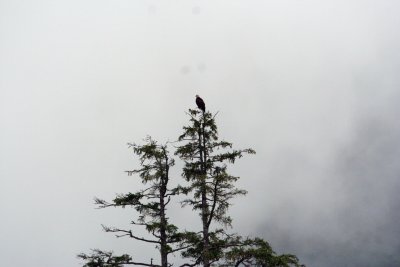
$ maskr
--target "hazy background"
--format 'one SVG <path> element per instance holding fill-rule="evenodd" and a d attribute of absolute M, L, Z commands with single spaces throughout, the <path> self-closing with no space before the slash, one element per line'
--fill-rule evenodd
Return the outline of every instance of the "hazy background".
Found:
<path fill-rule="evenodd" d="M 72 267 L 81 265 L 75 254 L 97 248 L 131 253 L 136 260 L 145 261 L 158 256 L 153 247 L 101 232 L 101 224 L 124 227 L 135 214 L 131 209 L 95 210 L 93 196 L 111 199 L 119 192 L 136 191 L 140 183 L 123 172 L 138 165 L 126 142 L 139 142 L 148 134 L 161 141 L 174 141 L 187 121 L 186 110 L 195 107 L 194 94 L 202 95 L 208 109 L 219 114 L 217 118 L 221 137 L 233 142 L 237 148 L 253 147 L 258 153 L 237 162 L 230 172 L 243 177 L 238 184 L 249 191 L 248 196 L 236 199 L 231 210 L 235 232 L 265 237 L 278 252 L 295 253 L 307 266 L 400 266 L 400 260 L 400 138 L 399 107 L 400 91 L 400 30 L 399 1 L 244 0 L 118 1 L 0 0 L 0 266 Z M 188 210 L 172 209 L 170 214 L 177 224 L 188 226 L 197 223 L 197 217 L 187 217 Z"/>

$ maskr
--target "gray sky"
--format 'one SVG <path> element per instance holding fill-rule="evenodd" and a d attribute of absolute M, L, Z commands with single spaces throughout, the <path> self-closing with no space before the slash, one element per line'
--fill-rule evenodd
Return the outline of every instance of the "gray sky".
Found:
<path fill-rule="evenodd" d="M 307 266 L 400 266 L 400 217 L 398 213 L 400 206 L 400 125 L 399 121 L 400 75 L 399 1 L 308 1 L 304 0 L 226 1 L 183 0 L 179 1 L 57 1 L 0 1 L 0 256 L 3 266 L 80 267 L 76 254 L 98 248 L 130 253 L 140 261 L 157 256 L 152 247 L 103 233 L 99 224 L 124 227 L 135 214 L 130 210 L 95 210 L 93 196 L 111 199 L 117 193 L 137 190 L 140 184 L 122 171 L 137 167 L 137 162 L 126 146 L 126 142 L 139 142 L 148 134 L 161 141 L 175 140 L 187 121 L 186 110 L 195 107 L 194 94 L 202 95 L 209 110 L 220 113 L 217 118 L 221 137 L 233 142 L 237 148 L 253 147 L 258 154 L 238 161 L 230 170 L 243 178 L 237 184 L 250 192 L 247 196 L 235 200 L 231 212 L 236 232 L 266 238 L 278 252 L 295 253 Z M 189 211 L 171 209 L 171 216 L 180 225 L 197 224 L 197 218 L 188 216 Z"/>

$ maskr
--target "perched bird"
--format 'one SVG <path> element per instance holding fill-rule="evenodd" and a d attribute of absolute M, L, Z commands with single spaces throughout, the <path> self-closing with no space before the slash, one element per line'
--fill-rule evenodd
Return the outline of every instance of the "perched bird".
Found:
<path fill-rule="evenodd" d="M 198 108 L 204 112 L 205 112 L 205 104 L 202 98 L 200 98 L 197 94 L 196 97 L 196 103 Z"/>

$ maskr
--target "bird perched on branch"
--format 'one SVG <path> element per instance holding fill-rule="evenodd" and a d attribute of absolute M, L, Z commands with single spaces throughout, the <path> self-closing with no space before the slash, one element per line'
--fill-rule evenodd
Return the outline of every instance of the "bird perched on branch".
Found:
<path fill-rule="evenodd" d="M 196 103 L 198 108 L 204 112 L 205 112 L 205 104 L 202 98 L 199 97 L 199 95 L 196 95 Z"/>

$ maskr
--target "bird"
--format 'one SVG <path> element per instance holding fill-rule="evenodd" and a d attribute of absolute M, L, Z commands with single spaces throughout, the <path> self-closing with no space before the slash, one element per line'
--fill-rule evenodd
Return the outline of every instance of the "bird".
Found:
<path fill-rule="evenodd" d="M 205 104 L 202 98 L 199 97 L 199 95 L 196 95 L 196 103 L 198 108 L 203 111 L 204 114 L 205 111 Z"/>

